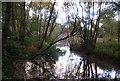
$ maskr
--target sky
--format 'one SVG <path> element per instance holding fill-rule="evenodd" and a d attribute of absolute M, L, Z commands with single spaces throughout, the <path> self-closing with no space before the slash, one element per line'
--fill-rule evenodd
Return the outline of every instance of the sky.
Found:
<path fill-rule="evenodd" d="M 80 18 L 82 18 L 82 7 L 84 7 L 84 4 L 83 3 L 81 3 L 81 6 L 80 6 L 78 1 L 80 1 L 78 0 L 78 1 L 74 2 L 76 5 L 75 5 L 74 7 L 73 6 L 69 9 L 69 11 L 68 11 L 64 9 L 63 3 L 64 3 L 64 1 L 63 2 L 62 1 L 56 3 L 55 8 L 58 11 L 58 17 L 56 21 L 57 23 L 59 23 L 59 24 L 65 24 L 67 22 L 67 19 L 66 18 L 68 14 L 70 15 L 74 13 L 74 15 L 77 13 L 77 8 L 78 8 L 78 13 L 77 16 L 79 16 Z M 30 10 L 29 15 L 32 16 L 32 13 L 35 13 L 32 10 Z M 96 5 L 94 10 L 95 10 L 96 13 L 98 9 L 97 5 Z M 106 5 L 102 5 L 102 8 L 107 8 L 107 6 Z M 83 10 L 83 12 L 84 13 L 83 16 L 86 16 L 86 14 L 85 11 Z M 95 15 L 94 18 L 97 19 L 97 16 L 98 14 Z M 120 18 L 118 18 L 118 16 L 115 17 L 117 21 L 118 19 L 120 19 Z M 91 7 L 91 11 L 93 11 Z M 75 6 L 77 6 L 75 7 Z M 83 6 L 81 7 L 81 6 Z M 76 7 L 78 7 L 76 8 Z M 91 16 L 92 17 L 92 15 Z M 92 13 L 91 13 L 92 14 Z M 120 16 L 119 16 L 120 17 Z"/>

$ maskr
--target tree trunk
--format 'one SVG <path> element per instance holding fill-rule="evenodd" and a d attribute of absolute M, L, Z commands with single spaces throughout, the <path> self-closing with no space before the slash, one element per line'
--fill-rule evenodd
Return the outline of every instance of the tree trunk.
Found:
<path fill-rule="evenodd" d="M 25 7 L 25 3 L 24 1 L 21 5 L 21 18 L 20 31 L 20 37 L 19 38 L 22 43 L 26 40 L 24 40 L 25 36 L 26 26 L 26 16 Z"/>
<path fill-rule="evenodd" d="M 2 32 L 3 36 L 3 43 L 4 41 L 4 44 L 7 39 L 10 33 L 10 28 L 9 30 L 10 25 L 10 21 L 11 7 L 11 2 L 5 2 L 7 3 L 3 3 L 3 7 L 7 6 L 6 7 L 5 14 L 4 12 L 2 13 L 4 17 L 2 18 L 4 19 L 3 22 L 3 34 Z"/>
<path fill-rule="evenodd" d="M 119 18 L 118 20 L 118 42 L 120 42 L 120 20 Z M 120 14 L 120 11 L 118 11 L 118 19 Z"/>
<path fill-rule="evenodd" d="M 47 36 L 48 31 L 50 24 L 50 23 L 52 16 L 55 4 L 55 2 L 54 2 L 51 9 L 49 19 L 47 23 L 47 24 L 43 38 L 43 39 L 39 47 L 40 50 Z"/>
<path fill-rule="evenodd" d="M 3 23 L 2 28 L 3 29 L 2 36 L 2 43 L 3 47 L 2 45 L 3 50 L 2 48 L 3 55 L 2 55 L 3 57 L 6 52 L 6 47 L 7 49 L 6 45 L 8 38 L 9 35 L 10 37 L 10 28 L 9 30 L 10 26 L 10 21 L 11 7 L 11 2 L 5 2 L 7 3 L 3 3 L 2 6 L 2 7 L 6 8 L 4 12 L 4 9 L 2 13 L 3 18 L 2 25 Z"/>

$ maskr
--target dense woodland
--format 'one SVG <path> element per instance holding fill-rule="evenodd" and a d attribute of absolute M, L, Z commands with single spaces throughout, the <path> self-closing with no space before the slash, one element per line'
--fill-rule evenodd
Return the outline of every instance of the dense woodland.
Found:
<path fill-rule="evenodd" d="M 2 21 L 1 19 L 2 25 L 2 75 L 3 79 L 23 79 L 25 74 L 25 66 L 24 66 L 26 62 L 31 62 L 36 65 L 42 68 L 43 72 L 42 71 L 41 75 L 45 76 L 43 77 L 48 79 L 52 77 L 56 78 L 56 76 L 54 76 L 54 72 L 50 72 L 53 68 L 55 63 L 59 56 L 64 54 L 65 52 L 62 51 L 58 48 L 56 48 L 56 43 L 66 40 L 69 41 L 71 51 L 72 50 L 78 51 L 80 52 L 82 51 L 89 52 L 89 55 L 99 56 L 94 58 L 106 58 L 111 59 L 113 58 L 116 65 L 118 65 L 118 69 L 120 66 L 120 52 L 119 48 L 120 44 L 120 18 L 119 20 L 120 14 L 120 2 L 63 2 L 60 6 L 59 2 L 2 2 Z M 63 19 L 59 20 L 61 16 Z M 51 68 L 47 68 L 48 65 Z M 97 76 L 93 78 L 97 78 Z M 34 70 L 33 73 L 35 72 Z"/>

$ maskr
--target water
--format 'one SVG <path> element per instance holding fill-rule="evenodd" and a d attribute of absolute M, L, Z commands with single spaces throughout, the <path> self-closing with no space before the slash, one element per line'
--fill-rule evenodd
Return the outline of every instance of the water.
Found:
<path fill-rule="evenodd" d="M 104 78 L 109 79 L 120 78 L 120 70 L 115 70 L 114 68 L 107 70 L 109 69 L 102 69 L 98 66 L 100 65 L 98 65 L 92 61 L 84 59 L 84 57 L 81 57 L 80 54 L 75 53 L 70 51 L 70 48 L 67 46 L 57 46 L 57 48 L 58 48 L 64 52 L 65 52 L 65 54 L 61 56 L 59 56 L 58 60 L 55 62 L 57 63 L 55 63 L 53 68 L 49 68 L 49 65 L 47 65 L 46 70 L 47 68 L 50 73 L 43 73 L 43 68 L 37 66 L 37 70 L 31 74 L 30 74 L 33 70 L 32 71 L 32 66 L 35 66 L 33 65 L 29 62 L 28 61 L 26 65 L 29 66 L 26 69 L 26 77 L 27 79 L 32 78 L 39 78 L 48 77 L 50 74 L 51 73 L 59 79 L 84 79 L 99 78 Z M 38 62 L 40 62 L 39 60 Z"/>
<path fill-rule="evenodd" d="M 86 79 L 91 78 L 106 78 L 111 79 L 116 78 L 120 78 L 120 72 L 115 70 L 114 68 L 113 70 L 113 68 L 109 70 L 105 69 L 105 70 L 102 69 L 98 66 L 97 65 L 95 69 L 95 65 L 96 65 L 95 63 L 90 61 L 91 60 L 86 60 L 82 57 L 77 55 L 80 55 L 73 52 L 71 52 L 69 47 L 67 46 L 59 47 L 59 46 L 57 47 L 63 51 L 66 51 L 65 55 L 61 56 L 60 55 L 57 62 L 56 60 L 55 69 L 55 75 L 61 79 L 78 78 L 76 79 L 81 78 L 81 79 L 88 78 Z"/>

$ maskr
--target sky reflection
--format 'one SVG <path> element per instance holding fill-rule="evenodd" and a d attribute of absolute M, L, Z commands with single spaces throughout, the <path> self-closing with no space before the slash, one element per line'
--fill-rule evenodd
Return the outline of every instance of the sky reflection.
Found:
<path fill-rule="evenodd" d="M 74 53 L 70 51 L 70 48 L 66 46 L 63 47 L 57 47 L 59 48 L 63 51 L 66 51 L 65 55 L 59 57 L 58 60 L 55 65 L 55 76 L 56 74 L 59 78 L 63 79 L 66 74 L 68 73 L 69 75 L 70 71 L 74 72 L 72 73 L 74 76 L 77 71 L 77 69 L 81 61 L 82 63 L 83 59 L 83 58 Z M 115 74 L 116 75 L 118 79 L 120 77 L 120 73 L 116 72 L 114 69 L 110 70 L 104 70 L 97 66 L 97 74 L 99 78 L 105 77 L 106 78 L 110 79 L 111 78 L 115 78 Z M 83 62 L 80 67 L 81 67 L 80 70 L 81 74 L 83 71 Z M 94 63 L 91 63 L 93 70 L 94 74 L 95 72 Z"/>

